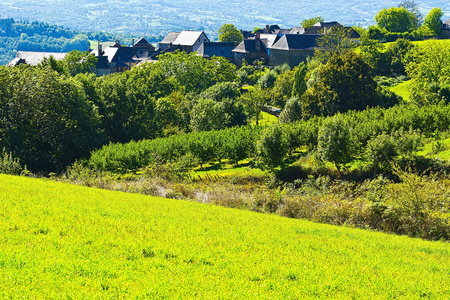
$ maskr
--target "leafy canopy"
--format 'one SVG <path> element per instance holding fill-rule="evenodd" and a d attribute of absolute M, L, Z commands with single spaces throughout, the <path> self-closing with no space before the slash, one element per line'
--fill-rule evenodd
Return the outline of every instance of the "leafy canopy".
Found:
<path fill-rule="evenodd" d="M 304 28 L 307 29 L 314 25 L 315 24 L 319 22 L 323 22 L 325 20 L 322 17 L 318 16 L 313 18 L 303 20 L 300 25 Z"/>
<path fill-rule="evenodd" d="M 232 24 L 223 24 L 221 28 L 220 28 L 218 32 L 219 36 L 219 41 L 222 42 L 234 42 L 236 46 L 237 45 L 243 40 L 243 36 L 241 32 Z"/>
<path fill-rule="evenodd" d="M 404 7 L 390 7 L 392 8 L 382 10 L 375 16 L 375 20 L 379 27 L 383 28 L 390 32 L 410 32 L 417 29 L 417 24 L 415 15 L 409 11 Z"/>

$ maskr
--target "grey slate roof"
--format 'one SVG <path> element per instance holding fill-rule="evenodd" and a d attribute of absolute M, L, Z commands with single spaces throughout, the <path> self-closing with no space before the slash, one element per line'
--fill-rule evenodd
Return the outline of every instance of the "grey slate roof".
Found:
<path fill-rule="evenodd" d="M 275 33 L 281 35 L 285 34 L 289 34 L 291 30 L 292 29 L 278 29 L 274 31 Z"/>
<path fill-rule="evenodd" d="M 235 47 L 233 42 L 204 42 L 199 48 L 197 51 L 199 56 L 200 55 L 204 57 L 209 58 L 215 56 L 225 57 L 229 58 L 233 57 L 232 51 Z"/>
<path fill-rule="evenodd" d="M 169 32 L 166 36 L 160 43 L 161 44 L 172 44 L 177 38 L 180 33 L 181 32 Z"/>
<path fill-rule="evenodd" d="M 133 46 L 136 45 L 141 45 L 139 44 L 146 45 L 150 43 L 143 37 L 140 38 L 140 39 L 133 44 Z"/>
<path fill-rule="evenodd" d="M 289 34 L 304 34 L 306 30 L 304 27 L 294 27 L 290 30 Z"/>
<path fill-rule="evenodd" d="M 270 47 L 280 39 L 280 36 L 276 34 L 260 34 L 260 38 L 264 43 L 267 46 L 265 47 Z"/>
<path fill-rule="evenodd" d="M 52 56 L 57 60 L 65 59 L 64 58 L 67 53 L 44 52 L 19 51 L 18 51 L 16 57 L 17 58 L 24 60 L 26 64 L 31 65 L 38 65 L 44 58 L 48 58 Z"/>
<path fill-rule="evenodd" d="M 243 40 L 232 52 L 242 53 L 263 53 L 267 52 L 265 44 L 259 39 L 250 39 L 246 40 Z M 257 49 L 257 43 L 259 43 L 259 45 L 260 51 L 258 52 Z"/>
<path fill-rule="evenodd" d="M 320 35 L 315 35 L 293 34 L 286 34 L 277 42 L 271 47 L 268 49 L 287 50 L 301 50 L 314 49 L 316 46 L 316 40 Z"/>
<path fill-rule="evenodd" d="M 182 31 L 173 42 L 173 45 L 189 46 L 193 46 L 201 36 L 201 35 L 205 35 L 209 42 L 209 40 L 206 36 L 203 31 Z"/>

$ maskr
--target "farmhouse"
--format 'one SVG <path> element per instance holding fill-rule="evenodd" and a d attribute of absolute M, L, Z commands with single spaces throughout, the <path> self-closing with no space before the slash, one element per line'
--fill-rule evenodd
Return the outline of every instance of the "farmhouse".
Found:
<path fill-rule="evenodd" d="M 313 57 L 316 46 L 317 46 L 316 41 L 319 35 L 293 34 L 285 34 L 285 35 L 278 40 L 278 41 L 268 48 L 269 58 L 269 64 L 272 66 L 280 65 L 286 63 L 292 67 L 296 66 L 307 59 L 308 55 L 309 56 Z"/>
<path fill-rule="evenodd" d="M 234 56 L 232 52 L 232 51 L 235 47 L 233 42 L 203 42 L 201 46 L 198 49 L 197 53 L 204 58 L 208 59 L 213 57 L 213 56 L 226 58 L 228 61 L 233 62 L 234 60 Z"/>
<path fill-rule="evenodd" d="M 10 62 L 6 65 L 10 67 L 16 66 L 22 64 L 26 64 L 36 66 L 46 58 L 48 58 L 51 56 L 57 60 L 63 60 L 67 53 L 44 52 L 21 51 L 18 51 L 15 58 Z"/>
<path fill-rule="evenodd" d="M 242 66 L 244 59 L 248 63 L 252 63 L 256 60 L 262 60 L 263 62 L 267 62 L 268 53 L 267 52 L 267 48 L 263 41 L 257 36 L 257 38 L 244 40 L 234 49 L 232 51 L 234 54 L 234 62 L 238 67 Z"/>

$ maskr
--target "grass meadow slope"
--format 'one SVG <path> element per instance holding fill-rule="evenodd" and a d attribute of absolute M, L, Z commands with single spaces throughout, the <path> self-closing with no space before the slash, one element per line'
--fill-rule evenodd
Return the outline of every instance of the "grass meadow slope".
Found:
<path fill-rule="evenodd" d="M 228 299 L 303 299 L 308 298 L 371 299 L 445 299 L 450 297 L 450 243 L 432 242 L 349 228 L 332 226 L 198 203 L 102 190 L 37 179 L 0 175 L 0 298 L 67 299 L 141 299 L 156 298 L 185 299 L 189 298 Z"/>

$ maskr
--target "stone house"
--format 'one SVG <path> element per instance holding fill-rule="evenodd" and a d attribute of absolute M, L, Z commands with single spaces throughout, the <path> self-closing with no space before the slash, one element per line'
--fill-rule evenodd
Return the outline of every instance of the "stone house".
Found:
<path fill-rule="evenodd" d="M 267 48 L 263 41 L 258 36 L 253 39 L 244 40 L 234 49 L 232 51 L 234 54 L 234 62 L 238 67 L 242 66 L 244 59 L 248 64 L 252 64 L 256 60 L 261 60 L 266 64 L 268 56 Z"/>
<path fill-rule="evenodd" d="M 308 56 L 312 57 L 314 54 L 317 45 L 316 40 L 320 35 L 291 34 L 284 34 L 278 41 L 268 48 L 269 62 L 269 66 L 274 66 L 281 65 L 285 63 L 289 64 L 290 67 L 294 67 L 302 62 L 306 61 Z"/>
<path fill-rule="evenodd" d="M 204 58 L 209 59 L 213 57 L 213 56 L 226 58 L 228 61 L 233 62 L 234 60 L 234 56 L 232 51 L 235 47 L 233 42 L 204 42 L 198 49 L 197 51 L 199 56 L 201 56 Z"/>

